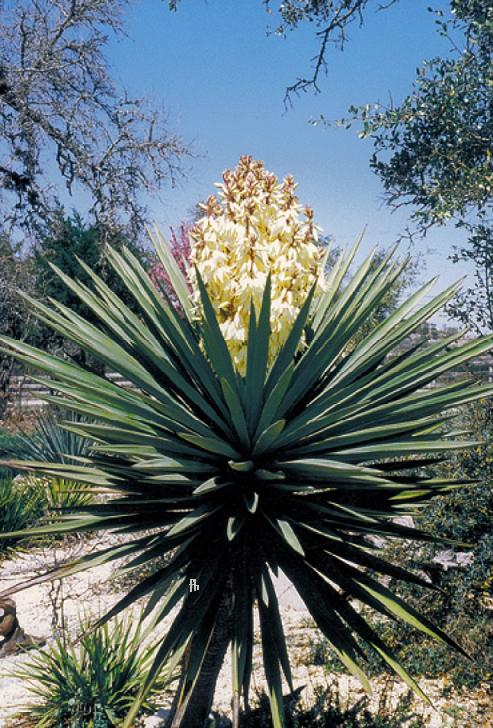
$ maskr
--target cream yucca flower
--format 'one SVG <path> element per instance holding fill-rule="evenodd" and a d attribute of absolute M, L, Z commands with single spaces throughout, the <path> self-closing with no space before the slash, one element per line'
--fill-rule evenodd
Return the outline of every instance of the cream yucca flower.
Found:
<path fill-rule="evenodd" d="M 246 347 L 251 301 L 259 315 L 262 296 L 269 272 L 272 286 L 270 361 L 275 357 L 288 335 L 294 321 L 315 281 L 323 288 L 322 248 L 317 244 L 319 228 L 313 223 L 313 210 L 300 204 L 295 194 L 296 183 L 290 175 L 281 182 L 272 174 L 266 171 L 263 163 L 244 155 L 235 170 L 227 170 L 223 176 L 223 184 L 218 184 L 219 196 L 211 195 L 202 207 L 205 213 L 189 233 L 192 242 L 191 261 L 197 268 L 205 284 L 219 320 L 220 326 L 238 371 L 244 375 L 246 367 Z M 192 267 L 191 279 L 195 302 L 198 307 L 200 299 L 195 273 Z"/>

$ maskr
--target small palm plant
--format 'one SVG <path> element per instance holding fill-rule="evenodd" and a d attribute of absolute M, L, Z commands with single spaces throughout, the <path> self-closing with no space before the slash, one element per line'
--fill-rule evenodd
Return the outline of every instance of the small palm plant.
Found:
<path fill-rule="evenodd" d="M 143 680 L 152 663 L 155 646 L 142 646 L 142 629 L 133 627 L 130 621 L 114 621 L 95 631 L 89 623 L 82 624 L 82 635 L 78 647 L 68 646 L 58 637 L 48 649 L 34 653 L 13 675 L 22 680 L 36 700 L 25 706 L 18 717 L 28 716 L 31 724 L 38 728 L 58 728 L 62 726 L 73 726 L 77 728 L 112 728 L 119 725 L 131 706 Z M 163 689 L 173 676 L 162 674 L 153 687 L 153 693 Z M 155 706 L 150 695 L 141 708 L 143 713 L 153 712 Z"/>
<path fill-rule="evenodd" d="M 109 530 L 128 535 L 127 543 L 112 545 L 45 576 L 52 579 L 129 555 L 131 568 L 168 553 L 170 562 L 135 586 L 104 618 L 109 619 L 143 597 L 156 625 L 180 605 L 125 724 L 129 727 L 162 666 L 182 663 L 182 678 L 173 709 L 173 726 L 202 726 L 206 720 L 225 649 L 231 644 L 233 672 L 233 722 L 238 727 L 241 696 L 247 703 L 252 669 L 253 611 L 258 604 L 265 671 L 274 727 L 283 726 L 282 674 L 292 687 L 288 653 L 272 575 L 282 570 L 296 587 L 312 617 L 346 667 L 369 689 L 364 670 L 365 650 L 373 651 L 421 696 L 423 692 L 362 615 L 356 604 L 400 620 L 460 650 L 452 639 L 384 586 L 377 575 L 430 586 L 417 575 L 386 560 L 370 537 L 404 538 L 439 543 L 440 537 L 399 522 L 398 517 L 413 515 L 431 498 L 464 483 L 433 476 L 433 465 L 472 443 L 446 426 L 460 405 L 491 394 L 493 389 L 463 378 L 429 388 L 439 376 L 492 348 L 493 337 L 461 342 L 459 333 L 429 345 L 419 338 L 408 348 L 400 346 L 458 291 L 457 284 L 427 300 L 433 281 L 423 286 L 371 332 L 358 339 L 358 333 L 406 267 L 387 258 L 374 269 L 371 255 L 347 278 L 357 247 L 342 255 L 326 276 L 311 211 L 299 207 L 291 178 L 281 184 L 258 163 L 244 157 L 236 171 L 225 174 L 221 197 L 208 199 L 204 217 L 191 234 L 193 267 L 187 282 L 158 232 L 153 239 L 182 309 L 179 314 L 130 252 L 110 252 L 112 265 L 141 309 L 138 317 L 91 271 L 92 288 L 58 274 L 101 321 L 97 327 L 56 301 L 51 308 L 32 300 L 32 305 L 42 320 L 135 385 L 131 391 L 83 368 L 16 341 L 2 339 L 8 351 L 48 376 L 37 378 L 58 391 L 57 404 L 91 420 L 66 427 L 98 442 L 85 465 L 24 463 L 32 472 L 66 477 L 115 494 L 111 500 L 78 508 L 47 528 L 53 533 Z"/>
<path fill-rule="evenodd" d="M 26 460 L 43 461 L 49 463 L 55 462 L 71 464 L 78 462 L 90 454 L 92 444 L 90 440 L 66 429 L 61 425 L 55 413 L 43 413 L 37 420 L 34 431 L 28 435 L 19 435 L 18 440 L 21 457 Z M 34 485 L 43 491 L 46 510 L 69 509 L 92 502 L 93 498 L 92 494 L 78 483 L 61 477 L 51 477 L 44 479 L 40 479 Z M 68 417 L 69 422 L 76 423 L 80 421 L 78 414 L 70 413 Z"/>

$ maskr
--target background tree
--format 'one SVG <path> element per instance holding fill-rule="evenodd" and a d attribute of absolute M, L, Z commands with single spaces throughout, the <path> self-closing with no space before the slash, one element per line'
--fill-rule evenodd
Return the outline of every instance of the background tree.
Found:
<path fill-rule="evenodd" d="M 26 340 L 29 336 L 32 319 L 31 312 L 17 293 L 18 288 L 28 291 L 32 291 L 33 284 L 32 280 L 31 263 L 29 258 L 22 258 L 17 247 L 13 245 L 9 237 L 4 233 L 0 233 L 0 335 L 12 336 L 20 340 Z M 4 412 L 7 402 L 7 392 L 10 380 L 15 367 L 15 361 L 11 356 L 1 355 L 0 360 L 0 418 Z"/>
<path fill-rule="evenodd" d="M 113 292 L 120 296 L 130 308 L 134 308 L 133 302 L 109 263 L 107 257 L 107 244 L 118 250 L 124 245 L 143 263 L 147 255 L 143 248 L 117 231 L 105 231 L 103 226 L 85 223 L 80 215 L 75 212 L 69 217 L 57 216 L 39 238 L 33 252 L 32 270 L 36 297 L 40 299 L 49 299 L 59 302 L 75 313 L 84 317 L 93 323 L 95 320 L 89 308 L 63 282 L 50 265 L 53 264 L 68 276 L 92 287 L 91 277 L 81 263 L 82 261 L 100 276 Z M 51 350 L 62 350 L 79 360 L 85 357 L 78 347 L 65 349 L 63 338 L 40 322 L 37 327 L 35 342 Z"/>
<path fill-rule="evenodd" d="M 387 203 L 394 208 L 405 206 L 411 207 L 409 235 L 425 235 L 430 228 L 452 221 L 467 234 L 466 242 L 456 247 L 451 257 L 454 262 L 468 261 L 474 263 L 476 280 L 462 295 L 450 310 L 456 317 L 474 325 L 479 330 L 493 330 L 493 303 L 492 298 L 493 268 L 493 7 L 490 0 L 452 0 L 450 17 L 446 19 L 443 12 L 437 12 L 437 25 L 439 33 L 450 40 L 452 52 L 446 58 L 438 57 L 424 62 L 418 73 L 411 92 L 398 106 L 370 105 L 350 108 L 351 117 L 340 122 L 347 126 L 356 120 L 362 124 L 360 137 L 373 139 L 374 152 L 369 164 L 383 183 Z"/>
<path fill-rule="evenodd" d="M 483 400 L 472 405 L 462 414 L 461 422 L 484 444 L 468 451 L 456 454 L 451 461 L 443 466 L 443 475 L 448 478 L 452 473 L 471 482 L 469 486 L 445 495 L 443 499 L 433 499 L 424 509 L 419 521 L 420 528 L 440 531 L 458 543 L 473 543 L 473 549 L 466 553 L 460 545 L 448 547 L 445 551 L 437 545 L 428 544 L 419 549 L 407 542 L 387 546 L 387 551 L 401 563 L 424 570 L 442 591 L 438 594 L 424 594 L 412 586 L 395 583 L 399 594 L 416 608 L 424 611 L 429 618 L 447 626 L 447 632 L 462 639 L 472 660 L 464 659 L 459 655 L 453 655 L 431 640 L 420 636 L 413 638 L 410 631 L 396 623 L 381 625 L 381 633 L 393 643 L 401 645 L 399 653 L 408 668 L 433 678 L 446 673 L 449 680 L 458 687 L 472 688 L 481 683 L 490 684 L 493 671 L 493 623 L 491 610 L 493 591 L 493 521 L 492 456 L 493 414 L 491 401 Z"/>
<path fill-rule="evenodd" d="M 142 98 L 134 98 L 116 86 L 110 75 L 104 52 L 111 36 L 122 32 L 122 13 L 129 0 L 23 0 L 13 3 L 0 0 L 0 201 L 5 219 L 13 225 L 31 225 L 51 218 L 60 211 L 60 184 L 55 179 L 57 171 L 66 190 L 71 193 L 78 184 L 90 194 L 90 212 L 105 231 L 123 224 L 140 233 L 146 212 L 141 194 L 158 190 L 164 185 L 174 181 L 186 150 L 179 138 L 168 130 L 165 117 Z"/>

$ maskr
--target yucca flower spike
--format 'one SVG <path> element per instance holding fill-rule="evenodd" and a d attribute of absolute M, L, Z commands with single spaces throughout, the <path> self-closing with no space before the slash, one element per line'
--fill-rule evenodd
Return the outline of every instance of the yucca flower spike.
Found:
<path fill-rule="evenodd" d="M 212 195 L 202 207 L 205 214 L 190 231 L 192 268 L 191 273 L 195 302 L 200 316 L 200 295 L 195 267 L 206 286 L 223 335 L 237 370 L 242 374 L 246 372 L 248 330 L 251 303 L 258 317 L 267 278 L 271 277 L 271 300 L 269 354 L 268 363 L 272 362 L 286 340 L 294 322 L 313 285 L 318 293 L 323 289 L 323 264 L 325 251 L 318 243 L 318 228 L 313 221 L 313 210 L 300 204 L 295 194 L 296 183 L 290 175 L 281 184 L 274 175 L 266 171 L 263 163 L 246 156 L 241 158 L 236 170 L 224 172 L 223 183 L 218 185 L 220 198 Z"/>

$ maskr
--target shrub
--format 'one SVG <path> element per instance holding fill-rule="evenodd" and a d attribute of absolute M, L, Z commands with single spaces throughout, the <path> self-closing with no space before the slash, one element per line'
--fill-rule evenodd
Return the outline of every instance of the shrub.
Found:
<path fill-rule="evenodd" d="M 72 463 L 77 462 L 77 458 L 83 457 L 90 454 L 92 444 L 90 440 L 68 429 L 62 425 L 54 411 L 40 415 L 32 432 L 28 435 L 18 435 L 16 439 L 17 447 L 15 452 L 25 459 L 29 459 L 46 462 L 57 462 Z M 69 426 L 76 426 L 81 420 L 77 415 L 65 415 L 64 418 Z"/>
<path fill-rule="evenodd" d="M 23 481 L 17 483 L 10 478 L 0 479 L 0 532 L 9 533 L 24 529 L 35 523 L 43 513 L 44 500 L 39 488 L 31 483 Z M 0 556 L 9 552 L 21 543 L 21 539 L 13 537 L 0 540 Z"/>
<path fill-rule="evenodd" d="M 0 460 L 22 457 L 23 455 L 23 440 L 22 436 L 16 433 L 12 433 L 0 428 Z M 12 475 L 12 469 L 5 467 L 0 467 L 0 478 L 6 478 Z"/>
<path fill-rule="evenodd" d="M 312 705 L 306 706 L 301 704 L 299 690 L 285 699 L 286 728 L 359 728 L 410 728 L 424 728 L 425 722 L 412 708 L 412 693 L 408 692 L 394 700 L 390 690 L 385 692 L 380 699 L 376 709 L 370 710 L 370 702 L 367 696 L 356 698 L 344 698 L 340 695 L 336 682 L 323 689 L 316 689 Z M 259 707 L 241 715 L 240 728 L 271 728 L 272 724 L 267 696 L 262 694 Z M 219 716 L 215 722 L 214 728 L 230 728 L 231 723 L 227 718 Z"/>
<path fill-rule="evenodd" d="M 129 622 L 115 621 L 93 630 L 88 623 L 83 626 L 83 635 L 77 647 L 68 645 L 58 637 L 47 650 L 37 652 L 16 672 L 15 677 L 25 680 L 31 692 L 38 700 L 24 707 L 20 715 L 28 715 L 37 728 L 111 728 L 118 725 L 134 700 L 148 674 L 154 653 L 154 647 L 141 647 L 142 633 L 138 626 L 135 630 Z M 163 689 L 169 676 L 163 671 L 142 706 L 142 713 L 149 713 L 155 709 L 152 699 L 156 692 Z"/>
<path fill-rule="evenodd" d="M 491 465 L 493 452 L 492 443 L 493 426 L 491 405 L 481 401 L 465 413 L 463 425 L 469 428 L 476 437 L 484 439 L 485 444 L 453 458 L 452 462 L 443 468 L 443 475 L 448 476 L 453 472 L 456 476 L 480 481 L 433 500 L 424 508 L 417 524 L 426 531 L 437 530 L 459 543 L 447 547 L 448 560 L 453 563 L 457 553 L 464 552 L 463 542 L 471 544 L 468 561 L 464 565 L 444 569 L 436 560 L 444 550 L 442 546 L 435 544 L 412 544 L 408 542 L 387 545 L 385 555 L 400 566 L 420 568 L 440 591 L 425 591 L 412 584 L 391 580 L 390 587 L 410 605 L 433 621 L 438 622 L 464 647 L 471 660 L 423 635 L 418 635 L 406 625 L 392 621 L 373 620 L 375 629 L 393 648 L 406 668 L 417 674 L 431 678 L 444 676 L 456 687 L 473 688 L 486 681 L 491 682 L 493 678 L 493 623 L 491 617 L 491 603 L 493 571 L 493 494 Z M 311 645 L 309 660 L 314 664 L 325 665 L 329 672 L 341 672 L 341 666 L 325 639 Z M 382 663 L 370 656 L 370 674 L 374 675 L 383 671 Z"/>
<path fill-rule="evenodd" d="M 410 549 L 409 545 L 393 548 L 393 555 L 401 562 L 410 562 L 426 571 L 441 593 L 423 593 L 407 583 L 397 586 L 399 594 L 431 619 L 439 621 L 465 648 L 472 661 L 443 649 L 432 640 L 417 637 L 398 624 L 387 624 L 384 630 L 394 643 L 403 645 L 400 651 L 404 663 L 410 668 L 430 677 L 445 675 L 454 685 L 472 688 L 481 682 L 493 680 L 493 622 L 491 618 L 491 605 L 493 565 L 493 480 L 492 459 L 493 411 L 490 403 L 480 402 L 465 411 L 461 425 L 468 428 L 479 439 L 483 439 L 485 444 L 455 456 L 451 462 L 443 467 L 443 473 L 446 477 L 453 473 L 460 477 L 478 482 L 452 492 L 442 499 L 433 500 L 424 510 L 419 520 L 419 526 L 426 530 L 437 529 L 459 544 L 449 547 L 450 560 L 456 559 L 456 553 L 464 550 L 460 543 L 471 543 L 469 561 L 460 567 L 440 568 L 435 560 L 442 548 L 432 544 Z"/>

